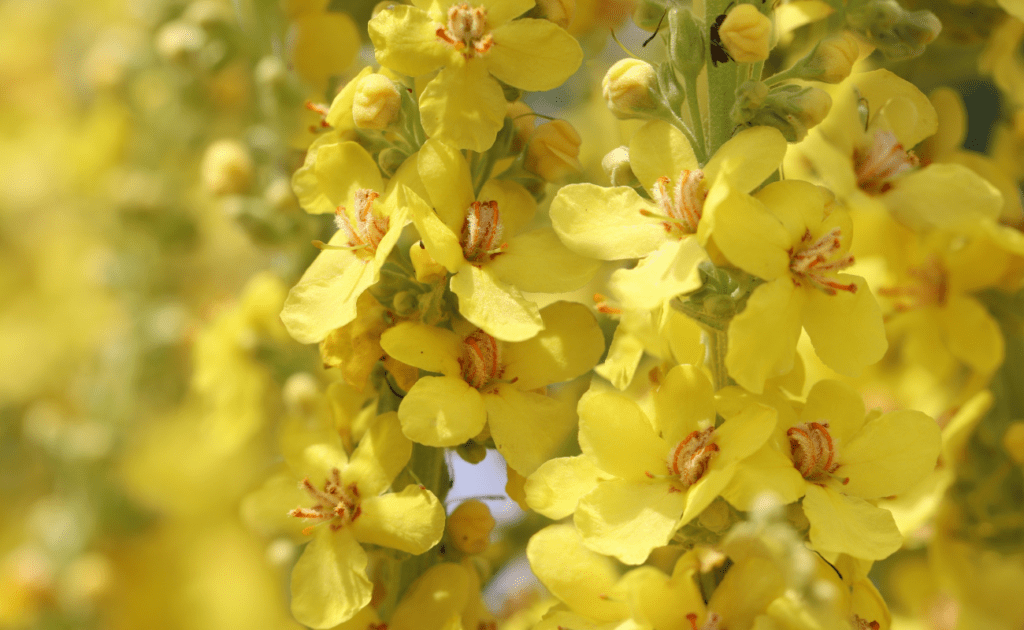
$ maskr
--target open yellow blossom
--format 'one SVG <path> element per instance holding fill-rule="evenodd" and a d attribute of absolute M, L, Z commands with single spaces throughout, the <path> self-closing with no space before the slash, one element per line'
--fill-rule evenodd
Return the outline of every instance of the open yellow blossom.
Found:
<path fill-rule="evenodd" d="M 374 544 L 416 554 L 424 553 L 440 540 L 444 526 L 444 509 L 436 497 L 422 486 L 412 485 L 397 493 L 385 492 L 411 457 L 411 443 L 403 434 L 394 412 L 379 417 L 360 441 L 352 455 L 348 456 L 338 441 L 310 444 L 289 461 L 290 472 L 274 476 L 249 500 L 271 503 L 293 518 L 293 527 L 313 536 L 292 571 L 292 613 L 298 621 L 313 628 L 330 628 L 350 619 L 371 601 L 372 585 L 366 575 L 367 555 L 360 543 Z"/>
<path fill-rule="evenodd" d="M 378 13 L 368 24 L 377 59 L 382 66 L 415 78 L 441 70 L 425 87 L 420 97 L 420 112 L 424 129 L 429 136 L 451 142 L 460 148 L 483 151 L 491 146 L 504 121 L 506 103 L 500 81 L 522 90 L 541 91 L 557 87 L 579 67 L 583 56 L 579 45 L 565 30 L 547 20 L 527 18 L 515 20 L 535 5 L 534 0 L 414 0 L 413 6 L 393 5 Z"/>
<path fill-rule="evenodd" d="M 902 546 L 902 537 L 890 512 L 875 506 L 871 501 L 900 494 L 912 488 L 935 468 L 941 445 L 940 431 L 936 422 L 921 412 L 909 410 L 881 413 L 877 411 L 865 414 L 863 399 L 852 388 L 837 381 L 819 381 L 811 390 L 799 415 L 783 409 L 787 404 L 777 397 L 780 421 L 773 440 L 759 453 L 739 465 L 752 470 L 738 475 L 747 482 L 743 489 L 733 486 L 726 490 L 726 498 L 740 509 L 748 508 L 760 492 L 773 492 L 787 501 L 803 495 L 802 507 L 810 525 L 809 537 L 813 548 L 823 553 L 845 553 L 857 558 L 882 560 Z M 721 394 L 738 402 L 750 395 L 735 388 Z"/>
<path fill-rule="evenodd" d="M 641 564 L 654 548 L 668 544 L 677 529 L 698 516 L 721 492 L 730 480 L 738 462 L 760 448 L 775 428 L 776 416 L 773 408 L 753 402 L 745 411 L 715 427 L 715 400 L 712 384 L 699 368 L 683 365 L 671 370 L 655 395 L 656 418 L 649 418 L 632 399 L 618 392 L 590 392 L 579 403 L 580 426 L 579 441 L 583 453 L 606 477 L 578 501 L 574 519 L 587 547 L 630 564 Z"/>
<path fill-rule="evenodd" d="M 381 345 L 388 354 L 398 360 L 439 376 L 424 376 L 405 394 L 398 412 L 405 434 L 417 442 L 431 446 L 453 446 L 461 444 L 481 433 L 488 424 L 496 447 L 513 469 L 526 476 L 541 464 L 562 439 L 572 420 L 572 410 L 559 401 L 533 390 L 577 377 L 593 367 L 604 349 L 603 337 L 592 314 L 581 304 L 557 302 L 540 311 L 544 328 L 537 336 L 522 342 L 502 342 L 481 330 L 470 327 L 461 334 L 415 322 L 402 323 L 382 334 Z"/>
<path fill-rule="evenodd" d="M 697 289 L 701 285 L 696 267 L 706 256 L 701 246 L 702 218 L 705 212 L 705 198 L 722 172 L 734 174 L 736 184 L 745 192 L 751 191 L 779 167 L 786 148 L 785 140 L 779 132 L 770 127 L 757 127 L 742 131 L 724 144 L 704 167 L 700 167 L 690 144 L 679 130 L 664 121 L 649 121 L 631 139 L 629 152 L 631 169 L 651 198 L 646 200 L 630 187 L 603 188 L 592 184 L 577 184 L 563 187 L 551 204 L 552 225 L 565 244 L 576 253 L 602 260 L 642 259 L 635 268 L 616 271 L 609 283 L 614 295 L 628 308 L 655 308 L 671 297 Z"/>
<path fill-rule="evenodd" d="M 410 219 L 404 198 L 404 188 L 398 186 L 407 176 L 415 173 L 415 159 L 410 159 L 389 183 L 386 191 L 376 165 L 371 156 L 354 141 L 321 147 L 315 169 L 330 172 L 334 177 L 323 176 L 331 184 L 326 190 L 327 199 L 338 203 L 335 220 L 338 230 L 289 293 L 281 317 L 292 337 L 303 343 L 317 343 L 325 339 L 328 333 L 356 319 L 358 297 L 379 279 L 380 269 Z"/>
<path fill-rule="evenodd" d="M 752 196 L 733 189 L 726 181 L 714 187 L 707 200 L 709 210 L 706 226 L 715 245 L 732 264 L 766 281 L 753 291 L 743 311 L 731 320 L 728 330 L 729 342 L 726 363 L 730 376 L 749 391 L 762 392 L 765 380 L 788 372 L 793 368 L 796 346 L 802 328 L 806 330 L 821 361 L 842 374 L 854 375 L 883 356 L 887 346 L 880 308 L 862 278 L 841 272 L 853 264 L 853 256 L 848 253 L 852 231 L 848 213 L 835 207 L 827 190 L 804 182 L 788 180 L 770 184 Z"/>
<path fill-rule="evenodd" d="M 535 335 L 543 327 L 537 306 L 521 295 L 520 291 L 558 293 L 580 288 L 597 270 L 598 264 L 567 249 L 549 227 L 522 232 L 536 213 L 536 202 L 521 185 L 505 180 L 489 180 L 475 196 L 469 166 L 461 153 L 450 145 L 431 139 L 425 144 L 419 154 L 418 170 L 422 185 L 419 195 L 410 195 L 410 210 L 428 253 L 451 273 L 450 288 L 459 297 L 459 312 L 468 320 L 496 338 L 508 341 L 521 341 Z"/>

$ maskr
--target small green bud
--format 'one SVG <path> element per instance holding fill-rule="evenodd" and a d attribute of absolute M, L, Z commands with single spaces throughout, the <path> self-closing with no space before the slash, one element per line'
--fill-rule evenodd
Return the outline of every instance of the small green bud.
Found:
<path fill-rule="evenodd" d="M 704 64 L 705 44 L 703 33 L 704 27 L 694 16 L 690 10 L 673 8 L 668 15 L 670 35 L 669 40 L 669 54 L 672 61 L 675 66 L 683 76 L 696 75 L 702 68 Z"/>
<path fill-rule="evenodd" d="M 818 88 L 793 85 L 786 85 L 772 89 L 758 105 L 764 90 L 748 83 L 739 88 L 737 101 L 731 113 L 734 123 L 743 126 L 771 126 L 780 130 L 788 142 L 797 142 L 805 138 L 808 130 L 821 122 L 831 108 L 831 98 L 828 93 Z"/>
<path fill-rule="evenodd" d="M 902 60 L 916 57 L 923 53 L 925 46 L 933 41 L 941 31 L 942 25 L 938 18 L 931 12 L 924 10 L 908 12 L 894 0 L 870 0 L 860 6 L 851 9 L 847 15 L 847 24 L 856 32 L 881 51 L 888 60 Z"/>
<path fill-rule="evenodd" d="M 638 27 L 649 32 L 655 31 L 664 16 L 665 8 L 661 3 L 644 0 L 638 5 L 633 14 L 633 20 Z"/>

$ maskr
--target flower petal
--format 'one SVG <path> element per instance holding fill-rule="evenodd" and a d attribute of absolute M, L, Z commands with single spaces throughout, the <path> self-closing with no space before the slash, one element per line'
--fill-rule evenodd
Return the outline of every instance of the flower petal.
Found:
<path fill-rule="evenodd" d="M 858 558 L 880 561 L 901 548 L 903 539 L 890 512 L 872 505 L 863 499 L 850 497 L 830 489 L 807 483 L 806 493 L 803 499 L 803 508 L 810 525 L 809 538 L 814 549 L 823 553 L 845 553 Z"/>
<path fill-rule="evenodd" d="M 367 555 L 351 533 L 346 528 L 333 533 L 327 526 L 317 528 L 313 539 L 307 546 L 293 569 L 291 577 L 291 611 L 296 620 L 305 625 L 316 629 L 331 628 L 349 619 L 370 602 L 373 586 L 366 575 Z"/>
<path fill-rule="evenodd" d="M 662 475 L 667 472 L 667 456 L 670 446 L 658 436 L 640 407 L 628 397 L 617 392 L 597 392 L 585 394 L 578 404 L 579 420 L 579 443 L 583 453 L 593 458 L 595 463 L 601 470 L 620 478 L 637 481 L 649 480 L 647 473 Z"/>
<path fill-rule="evenodd" d="M 360 506 L 362 510 L 351 526 L 354 536 L 361 542 L 387 547 L 413 554 L 421 554 L 433 547 L 440 539 L 444 531 L 445 515 L 444 508 L 433 493 L 419 485 L 411 484 L 399 493 L 391 493 L 362 500 Z"/>
<path fill-rule="evenodd" d="M 549 458 L 570 433 L 574 425 L 575 415 L 571 407 L 544 395 L 533 392 L 520 391 L 513 386 L 503 384 L 483 397 L 487 410 L 489 427 L 496 448 L 511 468 L 521 475 L 526 476 L 532 473 Z"/>
<path fill-rule="evenodd" d="M 506 250 L 487 265 L 499 278 L 523 291 L 530 292 L 560 293 L 575 290 L 587 283 L 593 277 L 600 265 L 598 261 L 575 254 L 565 246 L 551 228 L 541 228 L 520 235 L 508 240 Z"/>
<path fill-rule="evenodd" d="M 524 14 L 535 6 L 535 0 L 476 0 L 474 4 L 485 8 L 487 12 L 487 23 L 492 29 L 500 26 Z M 450 4 L 455 4 L 458 0 L 451 0 Z"/>
<path fill-rule="evenodd" d="M 790 243 L 799 243 L 807 231 L 811 231 L 813 236 L 817 236 L 818 226 L 823 222 L 825 205 L 831 201 L 831 195 L 820 187 L 807 182 L 794 180 L 784 180 L 769 184 L 754 195 L 765 207 L 784 227 L 789 235 Z M 845 237 L 850 233 L 850 227 L 842 233 Z"/>
<path fill-rule="evenodd" d="M 965 166 L 951 163 L 934 163 L 895 180 L 891 188 L 882 195 L 882 200 L 896 218 L 909 227 L 919 231 L 931 228 L 956 229 L 967 229 L 983 220 L 993 220 L 999 216 L 1003 204 L 1002 195 L 997 188 Z"/>
<path fill-rule="evenodd" d="M 788 145 L 781 132 L 773 127 L 758 126 L 740 131 L 720 147 L 704 167 L 705 176 L 709 182 L 715 181 L 721 172 L 727 172 L 731 182 L 740 191 L 745 193 L 749 192 L 758 186 L 781 166 Z"/>
<path fill-rule="evenodd" d="M 982 373 L 989 373 L 1002 364 L 1005 354 L 1004 339 L 998 323 L 989 312 L 974 297 L 962 294 L 949 296 L 944 308 L 939 310 L 943 341 L 953 355 L 974 369 Z"/>
<path fill-rule="evenodd" d="M 464 443 L 481 432 L 486 422 L 486 409 L 480 393 L 460 378 L 452 377 L 421 377 L 403 399 L 398 411 L 404 434 L 413 441 L 429 446 L 454 446 Z"/>
<path fill-rule="evenodd" d="M 551 204 L 550 213 L 553 228 L 565 244 L 572 250 L 582 255 L 602 260 L 616 260 L 642 257 L 655 250 L 667 240 L 666 232 L 660 222 L 646 219 L 639 214 L 641 209 L 659 212 L 651 202 L 640 197 L 634 189 L 626 187 L 604 188 L 590 184 L 573 184 L 561 188 Z"/>
<path fill-rule="evenodd" d="M 578 69 L 583 59 L 583 52 L 576 40 L 563 29 L 548 20 L 526 18 L 507 23 L 491 31 L 495 42 L 485 57 L 489 71 L 500 80 L 514 87 L 529 91 L 545 91 L 558 87 Z"/>
<path fill-rule="evenodd" d="M 441 219 L 418 195 L 411 194 L 407 188 L 401 187 L 398 192 L 401 199 L 409 209 L 424 246 L 428 251 L 433 259 L 442 265 L 450 272 L 456 272 L 465 262 L 463 250 L 457 234 L 447 225 Z"/>
<path fill-rule="evenodd" d="M 324 250 L 313 262 L 296 285 L 289 291 L 281 315 L 281 319 L 289 333 L 295 340 L 305 344 L 319 343 L 332 331 L 352 321 L 356 316 L 356 301 L 360 294 L 379 278 L 379 267 L 360 258 L 348 251 L 336 250 Z M 332 241 L 348 243 L 343 237 Z"/>
<path fill-rule="evenodd" d="M 750 456 L 737 464 L 732 478 L 721 494 L 732 506 L 741 511 L 748 511 L 754 508 L 766 493 L 773 495 L 777 498 L 779 504 L 789 504 L 799 499 L 805 492 L 807 483 L 794 467 L 791 459 L 772 445 L 767 444 Z"/>
<path fill-rule="evenodd" d="M 866 283 L 862 278 L 845 274 L 836 274 L 836 280 L 841 283 L 856 283 L 856 292 L 840 291 L 831 296 L 810 287 L 802 292 L 807 296 L 803 312 L 803 324 L 818 356 L 826 365 L 844 375 L 857 376 L 866 366 L 874 364 L 882 358 L 888 347 L 881 310 Z"/>
<path fill-rule="evenodd" d="M 323 146 L 318 150 L 314 169 L 317 182 L 330 202 L 329 212 L 334 212 L 335 208 L 342 206 L 353 212 L 354 197 L 357 189 L 370 189 L 379 193 L 384 191 L 384 184 L 376 163 L 372 157 L 362 146 L 355 142 L 343 142 Z M 329 210 L 326 206 L 321 210 Z"/>
<path fill-rule="evenodd" d="M 668 444 L 676 444 L 692 432 L 714 425 L 716 415 L 713 385 L 701 368 L 693 365 L 679 365 L 670 370 L 653 396 L 659 429 Z"/>
<path fill-rule="evenodd" d="M 474 200 L 474 194 L 469 166 L 465 158 L 459 150 L 450 144 L 431 137 L 422 147 L 417 155 L 417 172 L 428 193 L 431 206 L 444 223 L 453 232 L 458 234 L 467 215 L 467 211 Z"/>
<path fill-rule="evenodd" d="M 258 489 L 244 497 L 241 506 L 241 514 L 247 525 L 265 535 L 270 535 L 286 532 L 297 537 L 309 523 L 288 514 L 291 510 L 308 503 L 310 497 L 308 493 L 301 489 L 294 474 L 290 472 L 282 472 L 272 476 Z"/>
<path fill-rule="evenodd" d="M 841 491 L 866 499 L 886 497 L 906 492 L 934 470 L 941 448 L 941 435 L 937 423 L 925 414 L 915 410 L 903 410 L 885 414 L 867 423 L 856 436 L 841 452 L 842 465 L 837 472 L 837 476 L 850 478 Z"/>
<path fill-rule="evenodd" d="M 548 590 L 575 612 L 598 621 L 617 621 L 629 615 L 629 609 L 625 602 L 612 600 L 607 596 L 619 578 L 619 573 L 613 560 L 592 551 L 585 546 L 579 532 L 571 524 L 555 524 L 542 529 L 530 538 L 526 551 L 531 570 Z"/>
<path fill-rule="evenodd" d="M 402 362 L 429 372 L 440 373 L 446 376 L 457 376 L 462 372 L 458 362 L 461 352 L 461 340 L 458 335 L 449 330 L 416 322 L 402 322 L 385 331 L 381 336 L 381 346 L 388 355 Z"/>
<path fill-rule="evenodd" d="M 412 444 L 404 434 L 395 412 L 390 412 L 377 417 L 359 442 L 341 477 L 347 481 L 356 483 L 361 496 L 366 497 L 374 497 L 388 488 L 410 459 L 412 451 Z"/>
<path fill-rule="evenodd" d="M 792 245 L 788 232 L 760 201 L 742 192 L 732 184 L 721 178 L 713 183 L 705 200 L 704 213 L 698 227 L 698 237 L 703 245 L 711 238 L 724 256 L 734 265 L 760 278 L 772 280 L 786 273 L 790 262 L 788 251 Z"/>
<path fill-rule="evenodd" d="M 561 519 L 573 513 L 581 497 L 592 491 L 600 480 L 612 478 L 597 467 L 593 459 L 585 455 L 571 457 L 557 458 L 549 460 L 536 469 L 528 478 L 525 485 L 526 500 L 530 508 L 542 515 L 555 520 Z"/>
<path fill-rule="evenodd" d="M 574 521 L 587 547 L 602 554 L 612 556 L 627 564 L 641 564 L 654 548 L 668 544 L 676 530 L 678 521 L 683 511 L 687 493 L 678 492 L 667 482 L 639 482 L 619 479 L 600 482 L 594 490 L 582 498 L 576 511 Z"/>
<path fill-rule="evenodd" d="M 522 341 L 535 335 L 544 328 L 539 311 L 534 303 L 524 298 L 516 288 L 508 285 L 500 280 L 488 269 L 466 264 L 451 278 L 450 288 L 459 297 L 459 312 L 469 321 L 496 338 L 505 341 Z"/>
<path fill-rule="evenodd" d="M 799 421 L 803 423 L 817 422 L 823 424 L 827 423 L 829 432 L 842 454 L 844 446 L 858 434 L 865 422 L 865 405 L 859 393 L 849 385 L 835 380 L 823 380 L 816 383 L 808 393 Z"/>
<path fill-rule="evenodd" d="M 537 203 L 531 194 L 521 185 L 512 181 L 496 179 L 491 179 L 484 184 L 478 196 L 479 201 L 497 201 L 499 209 L 500 220 L 504 228 L 504 238 L 508 240 L 521 232 L 528 225 L 532 222 L 537 211 Z"/>
<path fill-rule="evenodd" d="M 424 130 L 430 137 L 449 142 L 460 148 L 480 152 L 486 151 L 494 142 L 498 131 L 502 128 L 507 105 L 500 84 L 489 75 L 483 61 L 472 58 L 462 66 L 455 65 L 446 67 L 426 85 L 419 99 L 421 120 Z"/>
<path fill-rule="evenodd" d="M 653 310 L 672 297 L 694 291 L 702 286 L 698 267 L 699 263 L 707 259 L 707 254 L 695 238 L 689 237 L 679 240 L 668 240 L 644 258 L 633 269 L 621 269 L 614 272 L 607 285 L 615 297 L 627 308 Z"/>
<path fill-rule="evenodd" d="M 793 367 L 795 353 L 801 330 L 801 315 L 804 300 L 803 293 L 795 290 L 791 279 L 787 275 L 758 287 L 750 297 L 744 310 L 733 318 L 729 325 L 726 364 L 730 375 L 739 384 L 753 393 L 761 393 L 766 379 L 788 373 Z"/>
<path fill-rule="evenodd" d="M 451 51 L 445 44 L 438 40 L 436 33 L 438 26 L 424 10 L 408 6 L 395 4 L 387 7 L 371 19 L 368 24 L 368 33 L 373 44 L 376 59 L 383 66 L 404 75 L 415 77 L 427 74 L 441 67 L 450 59 Z"/>
<path fill-rule="evenodd" d="M 556 302 L 539 311 L 545 327 L 537 335 L 519 343 L 505 345 L 505 370 L 502 378 L 515 381 L 515 386 L 521 390 L 530 390 L 570 380 L 585 373 L 595 365 L 604 350 L 604 338 L 595 318 L 588 308 L 582 304 L 566 302 Z"/>
<path fill-rule="evenodd" d="M 639 181 L 648 192 L 652 192 L 656 181 L 661 177 L 667 177 L 674 183 L 678 182 L 681 171 L 699 169 L 699 164 L 688 141 L 679 130 L 667 122 L 659 120 L 653 120 L 644 124 L 632 137 L 629 147 L 629 166 Z"/>

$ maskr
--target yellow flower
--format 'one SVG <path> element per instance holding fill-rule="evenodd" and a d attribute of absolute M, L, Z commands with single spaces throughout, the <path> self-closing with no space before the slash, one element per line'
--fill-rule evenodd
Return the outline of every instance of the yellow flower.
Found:
<path fill-rule="evenodd" d="M 825 189 L 803 182 L 789 180 L 770 184 L 752 196 L 741 193 L 724 182 L 714 186 L 706 202 L 710 210 L 704 225 L 715 245 L 732 264 L 766 281 L 753 291 L 745 307 L 729 324 L 726 363 L 729 373 L 739 384 L 753 392 L 762 392 L 766 380 L 791 371 L 801 328 L 806 330 L 821 361 L 842 374 L 854 375 L 883 356 L 887 345 L 880 309 L 862 277 L 840 273 L 854 263 L 849 251 L 851 232 L 849 214 L 831 207 L 831 197 Z"/>
<path fill-rule="evenodd" d="M 705 241 L 702 217 L 705 212 L 705 197 L 723 172 L 733 173 L 736 182 L 745 192 L 753 189 L 778 168 L 787 146 L 779 131 L 767 127 L 757 127 L 742 131 L 725 143 L 701 170 L 690 144 L 679 130 L 662 121 L 649 121 L 635 134 L 630 143 L 629 157 L 632 170 L 652 199 L 646 200 L 630 187 L 603 188 L 592 184 L 577 184 L 563 187 L 553 201 L 550 212 L 553 227 L 565 244 L 579 254 L 601 260 L 642 259 L 635 268 L 616 271 L 609 282 L 610 289 L 626 308 L 654 309 L 667 299 L 700 288 L 697 264 L 707 257 L 700 245 Z"/>
<path fill-rule="evenodd" d="M 425 87 L 420 97 L 420 109 L 423 126 L 428 135 L 474 151 L 483 151 L 491 146 L 504 121 L 506 105 L 500 81 L 523 90 L 538 91 L 556 88 L 579 67 L 583 56 L 579 44 L 564 30 L 546 19 L 514 19 L 533 7 L 535 0 L 483 0 L 473 3 L 457 0 L 414 0 L 414 6 L 393 5 L 377 14 L 368 24 L 377 59 L 382 66 L 414 78 L 441 70 Z"/>
<path fill-rule="evenodd" d="M 654 548 L 668 544 L 677 529 L 698 516 L 721 492 L 730 480 L 739 461 L 761 448 L 775 427 L 776 414 L 773 408 L 754 402 L 739 414 L 715 427 L 716 405 L 712 384 L 699 368 L 683 365 L 671 370 L 655 394 L 655 418 L 649 418 L 633 400 L 618 392 L 590 392 L 579 403 L 579 443 L 584 453 L 606 477 L 578 501 L 574 519 L 586 545 L 596 552 L 612 556 L 628 564 L 641 564 Z"/>
<path fill-rule="evenodd" d="M 281 317 L 292 337 L 303 343 L 319 343 L 331 332 L 356 318 L 358 297 L 379 279 L 380 270 L 409 220 L 401 182 L 415 173 L 415 160 L 411 158 L 389 183 L 386 191 L 376 164 L 367 152 L 354 141 L 323 146 L 319 150 L 315 168 L 323 174 L 324 195 L 330 204 L 338 203 L 335 222 L 339 229 L 288 294 Z"/>
<path fill-rule="evenodd" d="M 876 410 L 866 415 L 862 399 L 852 388 L 837 381 L 820 381 L 812 387 L 799 414 L 784 408 L 789 404 L 775 396 L 773 406 L 779 411 L 779 424 L 773 440 L 758 453 L 739 466 L 749 469 L 736 476 L 744 481 L 742 487 L 734 483 L 723 495 L 739 509 L 748 509 L 760 492 L 773 492 L 787 502 L 803 496 L 802 506 L 810 525 L 809 537 L 813 548 L 823 553 L 844 553 L 862 559 L 883 559 L 902 546 L 902 537 L 890 512 L 875 506 L 871 501 L 900 494 L 911 489 L 935 468 L 941 445 L 940 431 L 935 421 L 919 411 L 905 410 L 882 414 Z M 739 407 L 751 395 L 731 387 L 719 394 L 722 398 L 732 400 L 731 406 Z"/>
<path fill-rule="evenodd" d="M 398 360 L 439 376 L 424 376 L 405 394 L 398 412 L 405 434 L 417 442 L 431 446 L 456 446 L 480 434 L 487 423 L 496 447 L 512 468 L 521 474 L 529 474 L 541 464 L 564 437 L 573 420 L 571 407 L 533 390 L 577 377 L 592 368 L 604 350 L 603 337 L 592 314 L 581 304 L 557 302 L 539 312 L 545 327 L 536 337 L 517 343 L 501 342 L 482 330 L 471 328 L 460 333 L 415 322 L 402 323 L 382 334 L 381 345 L 388 354 Z"/>
<path fill-rule="evenodd" d="M 311 444 L 286 456 L 290 471 L 276 475 L 245 501 L 266 504 L 260 511 L 269 511 L 271 506 L 293 518 L 292 530 L 304 527 L 301 533 L 314 535 L 292 571 L 292 613 L 298 621 L 313 628 L 328 628 L 349 620 L 371 601 L 372 584 L 366 576 L 367 555 L 360 543 L 374 544 L 414 554 L 424 553 L 440 540 L 444 526 L 444 508 L 433 494 L 421 486 L 411 484 L 399 493 L 386 493 L 411 456 L 411 443 L 403 434 L 394 412 L 378 417 L 349 457 L 338 439 Z"/>
<path fill-rule="evenodd" d="M 326 10 L 328 0 L 318 0 L 314 2 L 291 2 L 289 16 L 292 21 L 290 43 L 290 54 L 296 73 L 321 92 L 325 90 L 331 77 L 341 74 L 355 59 L 358 53 L 360 37 L 355 23 L 347 13 Z"/>
<path fill-rule="evenodd" d="M 522 296 L 520 291 L 558 293 L 579 288 L 593 276 L 599 265 L 568 250 L 549 227 L 522 232 L 536 213 L 536 202 L 522 186 L 507 180 L 489 180 L 475 196 L 468 164 L 460 152 L 451 146 L 432 139 L 425 144 L 419 154 L 418 167 L 422 185 L 418 195 L 410 195 L 412 217 L 428 251 L 434 259 L 454 274 L 449 286 L 459 299 L 459 310 L 462 316 L 494 337 L 507 341 L 521 341 L 535 335 L 543 327 L 537 305 Z"/>

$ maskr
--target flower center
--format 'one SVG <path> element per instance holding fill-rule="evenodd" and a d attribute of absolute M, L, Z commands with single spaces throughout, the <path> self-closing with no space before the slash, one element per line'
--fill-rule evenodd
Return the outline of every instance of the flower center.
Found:
<path fill-rule="evenodd" d="M 669 178 L 664 176 L 659 178 L 654 184 L 653 197 L 663 213 L 659 215 L 644 210 L 640 211 L 643 215 L 662 219 L 664 228 L 667 232 L 676 236 L 696 234 L 707 192 L 703 184 L 704 176 L 703 170 L 682 170 L 674 188 Z"/>
<path fill-rule="evenodd" d="M 917 167 L 919 163 L 918 158 L 904 149 L 892 131 L 878 130 L 874 134 L 870 145 L 865 149 L 855 149 L 854 154 L 854 163 L 858 187 L 870 194 L 881 194 L 892 188 L 892 180 L 903 173 Z"/>
<path fill-rule="evenodd" d="M 502 252 L 507 246 L 502 240 L 504 228 L 500 220 L 500 214 L 497 201 L 475 201 L 471 204 L 462 228 L 461 242 L 466 260 L 472 263 L 482 264 L 492 259 Z"/>
<path fill-rule="evenodd" d="M 701 431 L 694 431 L 687 436 L 670 450 L 667 460 L 669 472 L 679 478 L 686 489 L 702 478 L 715 455 L 719 450 L 718 445 L 710 441 L 714 432 L 714 427 L 709 427 Z"/>
<path fill-rule="evenodd" d="M 933 257 L 923 265 L 910 268 L 907 272 L 911 279 L 907 284 L 879 288 L 879 294 L 893 299 L 896 312 L 904 312 L 916 309 L 944 305 L 946 301 L 948 292 L 948 281 L 947 272 L 939 261 Z"/>
<path fill-rule="evenodd" d="M 447 26 L 436 29 L 436 36 L 450 45 L 468 59 L 477 54 L 482 54 L 487 52 L 493 44 L 493 36 L 487 32 L 487 12 L 485 7 L 471 7 L 467 2 L 449 7 Z"/>
<path fill-rule="evenodd" d="M 880 624 L 876 621 L 868 621 L 855 614 L 853 619 L 853 623 L 856 630 L 880 630 Z"/>
<path fill-rule="evenodd" d="M 704 624 L 699 627 L 697 625 L 698 616 L 694 613 L 690 613 L 686 615 L 686 618 L 690 623 L 692 630 L 726 630 L 720 625 L 721 621 L 721 618 L 717 613 L 711 612 L 706 619 Z"/>
<path fill-rule="evenodd" d="M 355 521 L 361 514 L 358 489 L 355 483 L 343 485 L 339 469 L 332 467 L 330 477 L 325 479 L 323 490 L 318 490 L 311 482 L 308 477 L 304 478 L 300 485 L 313 499 L 316 503 L 310 508 L 297 508 L 290 511 L 289 516 L 322 522 L 329 521 L 331 531 L 337 531 L 347 524 Z M 303 534 L 308 534 L 317 523 L 303 530 Z"/>
<path fill-rule="evenodd" d="M 794 283 L 798 286 L 805 282 L 829 295 L 835 295 L 838 290 L 856 293 L 857 287 L 854 283 L 844 284 L 837 282 L 831 275 L 854 264 L 854 255 L 842 251 L 840 227 L 835 227 L 815 240 L 809 230 L 805 231 L 800 243 L 796 248 L 790 250 L 790 269 L 794 277 Z"/>
<path fill-rule="evenodd" d="M 345 207 L 340 207 L 336 210 L 335 223 L 338 229 L 344 231 L 348 239 L 349 248 L 363 251 L 362 256 L 369 258 L 373 257 L 380 242 L 389 229 L 390 221 L 389 217 L 374 211 L 374 202 L 380 195 L 371 189 L 358 189 L 355 194 L 355 207 L 354 218 L 347 213 Z"/>
<path fill-rule="evenodd" d="M 828 430 L 828 423 L 811 422 L 794 426 L 787 431 L 792 459 L 795 467 L 807 481 L 818 484 L 825 484 L 842 465 L 837 461 L 837 454 L 834 442 Z M 848 482 L 847 478 L 842 480 L 844 484 Z"/>
<path fill-rule="evenodd" d="M 463 379 L 474 388 L 481 390 L 502 376 L 504 369 L 500 342 L 481 330 L 477 330 L 463 340 L 462 354 L 459 359 Z"/>

